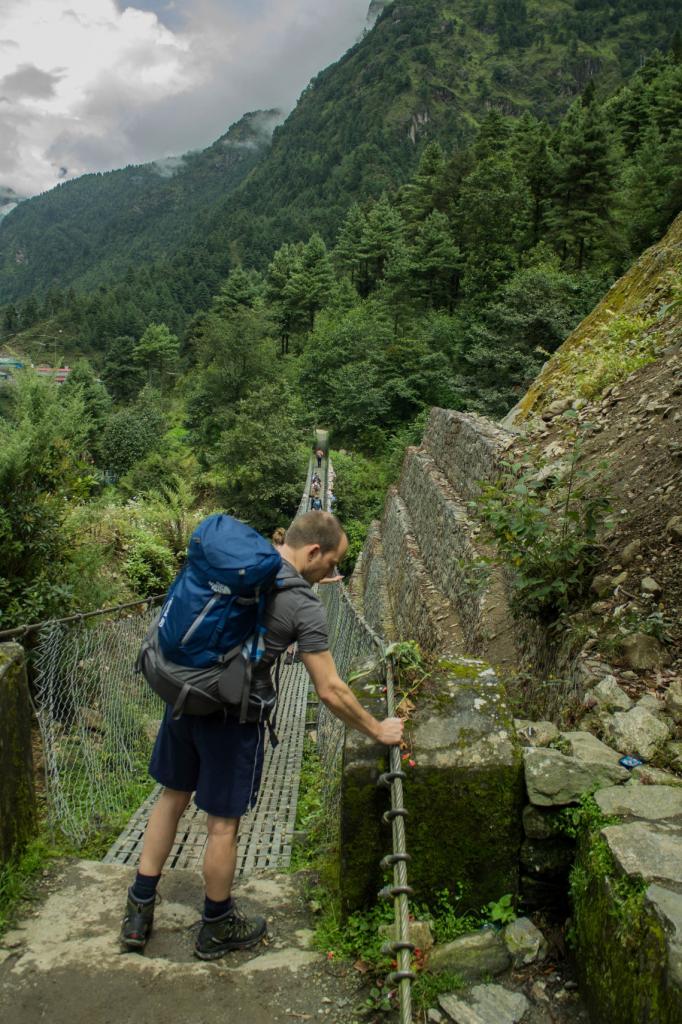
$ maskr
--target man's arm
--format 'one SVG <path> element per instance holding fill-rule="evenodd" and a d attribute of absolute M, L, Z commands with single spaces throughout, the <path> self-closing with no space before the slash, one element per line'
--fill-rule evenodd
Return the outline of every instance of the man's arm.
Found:
<path fill-rule="evenodd" d="M 376 741 L 389 745 L 398 744 L 402 738 L 404 724 L 400 718 L 387 718 L 380 721 L 376 719 L 363 708 L 350 689 L 339 677 L 333 658 L 329 651 L 314 653 L 299 651 L 300 656 L 311 678 L 316 691 L 320 699 L 334 715 L 346 724 Z"/>

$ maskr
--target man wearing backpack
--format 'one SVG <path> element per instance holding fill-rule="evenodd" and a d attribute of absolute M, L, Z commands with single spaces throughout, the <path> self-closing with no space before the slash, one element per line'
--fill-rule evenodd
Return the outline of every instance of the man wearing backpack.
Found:
<path fill-rule="evenodd" d="M 129 890 L 120 939 L 127 949 L 143 950 L 152 929 L 156 888 L 175 839 L 178 823 L 194 792 L 196 805 L 207 813 L 208 838 L 204 860 L 205 902 L 202 923 L 194 953 L 203 960 L 217 959 L 230 951 L 258 944 L 267 931 L 263 916 L 248 917 L 237 909 L 231 894 L 236 865 L 238 828 L 241 816 L 255 806 L 262 770 L 266 721 L 245 721 L 221 711 L 211 714 L 175 714 L 168 704 L 158 733 L 149 772 L 164 788 L 150 815 L 136 878 Z M 265 610 L 264 653 L 253 669 L 252 688 L 263 702 L 272 688 L 270 669 L 294 640 L 320 699 L 343 723 L 388 746 L 401 742 L 403 724 L 399 718 L 376 719 L 366 712 L 339 676 L 330 652 L 325 612 L 311 585 L 324 580 L 347 551 L 348 541 L 337 519 L 326 512 L 307 512 L 291 523 L 279 552 L 283 561 Z"/>

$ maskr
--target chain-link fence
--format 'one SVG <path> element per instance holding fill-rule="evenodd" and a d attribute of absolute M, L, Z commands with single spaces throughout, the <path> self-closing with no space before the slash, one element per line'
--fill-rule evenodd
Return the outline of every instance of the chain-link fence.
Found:
<path fill-rule="evenodd" d="M 346 679 L 355 665 L 364 658 L 375 657 L 383 651 L 381 641 L 355 609 L 344 587 L 340 584 L 319 588 L 319 593 L 326 610 L 331 651 L 340 677 Z M 345 728 L 342 722 L 330 713 L 324 705 L 320 703 L 317 724 L 319 758 L 323 765 L 323 802 L 328 822 L 338 824 L 341 775 L 341 760 Z"/>
<path fill-rule="evenodd" d="M 134 665 L 141 642 L 157 609 L 144 604 L 133 613 L 105 618 L 88 615 L 75 622 L 51 622 L 40 630 L 34 650 L 36 711 L 43 742 L 43 751 L 50 812 L 53 821 L 66 836 L 79 843 L 103 825 L 125 815 L 150 792 L 153 784 L 147 774 L 147 763 L 163 705 L 141 675 L 134 673 Z"/>

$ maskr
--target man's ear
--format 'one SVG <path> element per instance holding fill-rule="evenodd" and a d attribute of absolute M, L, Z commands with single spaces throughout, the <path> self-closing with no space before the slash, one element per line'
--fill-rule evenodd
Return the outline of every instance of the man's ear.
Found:
<path fill-rule="evenodd" d="M 309 547 L 308 552 L 308 560 L 311 561 L 315 559 L 319 555 L 321 550 L 319 544 L 314 544 Z"/>

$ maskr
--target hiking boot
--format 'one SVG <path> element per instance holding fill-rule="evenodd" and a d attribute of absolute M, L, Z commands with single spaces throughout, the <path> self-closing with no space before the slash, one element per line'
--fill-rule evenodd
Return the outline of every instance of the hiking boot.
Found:
<path fill-rule="evenodd" d="M 143 950 L 152 931 L 154 914 L 155 898 L 145 901 L 141 901 L 135 898 L 131 887 L 128 891 L 128 895 L 125 914 L 122 924 L 120 936 L 121 943 L 130 950 Z"/>
<path fill-rule="evenodd" d="M 197 957 L 204 960 L 218 959 L 229 951 L 248 948 L 258 943 L 267 934 L 266 920 L 260 916 L 248 917 L 242 913 L 233 905 L 232 909 L 219 918 L 209 919 L 203 918 L 203 924 L 196 941 L 194 952 Z"/>

